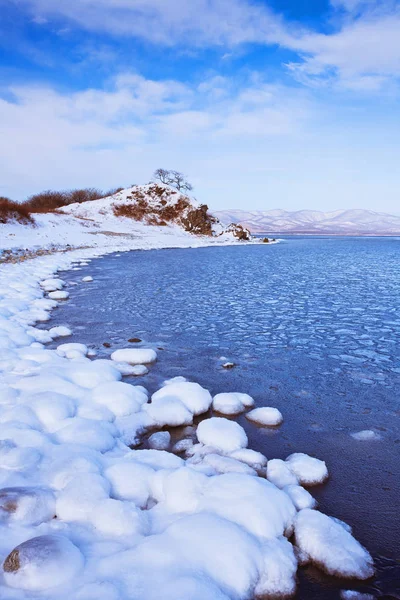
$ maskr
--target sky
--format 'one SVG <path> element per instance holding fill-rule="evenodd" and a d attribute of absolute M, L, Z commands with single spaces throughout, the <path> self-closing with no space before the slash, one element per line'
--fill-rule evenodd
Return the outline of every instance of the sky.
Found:
<path fill-rule="evenodd" d="M 156 167 L 183 171 L 194 186 L 194 197 L 213 208 L 313 210 L 360 208 L 400 214 L 400 0 L 0 0 L 0 194 L 19 201 L 43 189 L 69 189 L 77 187 L 111 188 L 149 182 Z"/>

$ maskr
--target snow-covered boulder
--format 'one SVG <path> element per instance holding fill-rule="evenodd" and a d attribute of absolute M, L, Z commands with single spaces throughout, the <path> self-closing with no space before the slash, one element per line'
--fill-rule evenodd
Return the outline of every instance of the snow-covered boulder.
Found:
<path fill-rule="evenodd" d="M 243 428 L 237 423 L 224 418 L 213 417 L 204 420 L 199 423 L 197 430 L 197 439 L 204 445 L 213 447 L 225 453 L 230 453 L 243 448 L 247 447 L 248 441 L 247 436 Z"/>
<path fill-rule="evenodd" d="M 154 350 L 150 349 L 140 348 L 125 348 L 114 351 L 111 355 L 111 360 L 118 362 L 123 362 L 127 363 L 131 365 L 139 365 L 152 363 L 157 360 L 157 354 Z"/>
<path fill-rule="evenodd" d="M 252 410 L 246 414 L 246 418 L 251 421 L 261 426 L 276 426 L 280 425 L 283 421 L 283 417 L 281 413 L 277 408 L 269 407 L 260 407 Z"/>
<path fill-rule="evenodd" d="M 254 405 L 254 401 L 252 397 L 247 394 L 234 392 L 228 393 L 220 393 L 214 396 L 212 405 L 214 411 L 227 415 L 235 415 L 244 411 L 245 409 Z"/>
<path fill-rule="evenodd" d="M 328 478 L 328 470 L 325 462 L 303 453 L 294 453 L 288 457 L 285 461 L 291 472 L 294 474 L 301 485 L 314 485 L 322 483 Z"/>
<path fill-rule="evenodd" d="M 212 401 L 212 397 L 209 391 L 204 388 L 197 383 L 184 381 L 177 381 L 172 380 L 152 395 L 152 401 L 170 400 L 174 399 L 180 401 L 192 414 L 196 416 L 207 412 L 211 405 Z"/>
<path fill-rule="evenodd" d="M 8 555 L 3 564 L 4 578 L 7 584 L 11 587 L 37 592 L 66 583 L 74 577 L 82 569 L 84 562 L 83 556 L 79 549 L 66 537 L 59 535 L 43 535 L 28 540 L 19 545 Z"/>
<path fill-rule="evenodd" d="M 373 576 L 374 572 L 373 561 L 366 549 L 352 536 L 350 532 L 334 519 L 315 510 L 305 509 L 299 512 L 295 521 L 295 537 L 296 543 L 303 555 L 307 556 L 310 560 L 329 574 L 342 577 L 361 579 L 367 579 Z"/>

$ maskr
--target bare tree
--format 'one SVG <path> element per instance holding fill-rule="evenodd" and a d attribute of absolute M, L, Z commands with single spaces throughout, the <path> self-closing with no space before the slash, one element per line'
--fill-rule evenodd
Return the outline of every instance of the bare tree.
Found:
<path fill-rule="evenodd" d="M 161 169 L 157 169 L 153 175 L 153 179 L 159 180 L 164 184 L 169 185 L 174 187 L 180 191 L 190 191 L 194 188 L 187 180 L 185 175 L 178 171 Z"/>
<path fill-rule="evenodd" d="M 175 171 L 170 171 L 169 176 L 170 185 L 172 185 L 178 189 L 180 191 L 190 191 L 194 188 L 193 187 L 187 180 L 185 176 L 181 172 Z"/>
<path fill-rule="evenodd" d="M 153 175 L 153 179 L 156 179 L 167 185 L 169 184 L 169 176 L 170 172 L 169 171 L 165 169 L 160 168 L 155 171 Z"/>

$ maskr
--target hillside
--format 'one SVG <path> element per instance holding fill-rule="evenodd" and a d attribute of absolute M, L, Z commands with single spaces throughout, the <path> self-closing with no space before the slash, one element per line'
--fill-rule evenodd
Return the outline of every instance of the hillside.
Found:
<path fill-rule="evenodd" d="M 81 246 L 114 247 L 117 241 L 121 247 L 137 247 L 138 243 L 144 245 L 173 245 L 181 243 L 197 245 L 203 240 L 208 243 L 216 242 L 220 243 L 250 238 L 249 233 L 240 226 L 224 227 L 217 217 L 210 214 L 206 206 L 166 185 L 160 184 L 148 184 L 141 186 L 134 186 L 101 199 L 71 204 L 46 213 L 32 213 L 33 221 L 19 220 L 13 217 L 5 223 L 0 222 L 1 249 L 21 248 L 65 248 Z"/>
<path fill-rule="evenodd" d="M 291 212 L 277 209 L 268 211 L 250 211 L 234 210 L 218 211 L 214 213 L 224 223 L 232 222 L 241 224 L 253 233 L 293 233 L 316 234 L 369 235 L 400 235 L 400 216 L 366 210 L 340 210 L 328 212 L 305 210 Z"/>

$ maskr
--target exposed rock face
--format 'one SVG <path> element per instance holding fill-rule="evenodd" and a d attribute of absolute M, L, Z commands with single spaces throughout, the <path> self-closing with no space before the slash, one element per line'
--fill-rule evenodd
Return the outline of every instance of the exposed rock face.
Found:
<path fill-rule="evenodd" d="M 232 233 L 237 239 L 247 241 L 251 239 L 251 236 L 250 231 L 239 224 L 232 223 L 226 228 L 225 232 L 230 233 Z"/>
<path fill-rule="evenodd" d="M 240 225 L 232 224 L 225 230 L 218 218 L 209 213 L 208 206 L 204 204 L 200 204 L 191 198 L 175 189 L 163 184 L 155 183 L 144 186 L 137 186 L 119 193 L 112 197 L 113 201 L 112 208 L 114 215 L 118 217 L 126 217 L 152 225 L 163 226 L 174 224 L 181 226 L 184 230 L 196 235 L 216 236 L 225 233 L 230 233 L 239 240 L 250 240 L 250 233 Z"/>
<path fill-rule="evenodd" d="M 182 218 L 182 224 L 186 231 L 197 234 L 204 235 L 213 235 L 212 225 L 219 221 L 214 217 L 208 213 L 208 205 L 201 205 L 199 208 L 188 211 L 186 217 Z"/>

